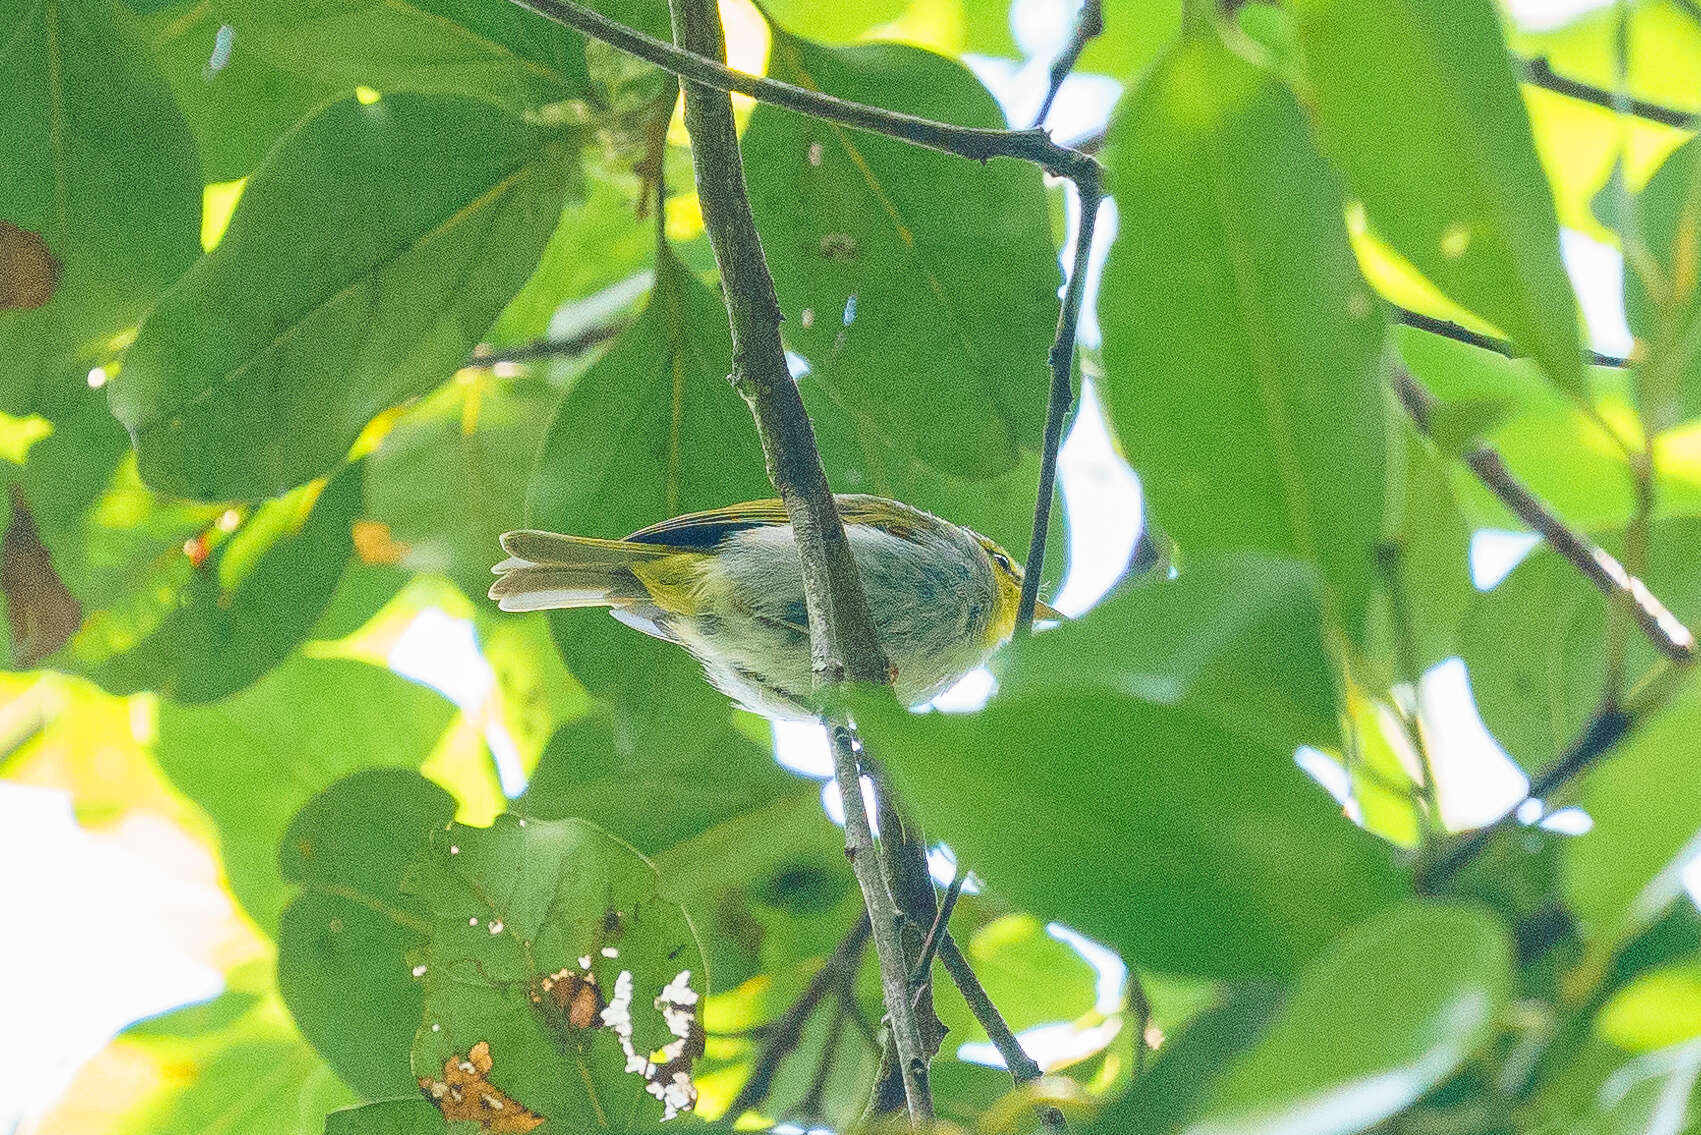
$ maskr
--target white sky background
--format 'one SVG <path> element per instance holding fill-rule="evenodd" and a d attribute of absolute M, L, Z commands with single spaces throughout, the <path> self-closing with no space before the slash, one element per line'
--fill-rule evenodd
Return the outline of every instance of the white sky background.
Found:
<path fill-rule="evenodd" d="M 29 867 L 0 873 L 0 907 L 15 915 L 0 941 L 0 1133 L 49 1107 L 77 1068 L 129 1021 L 218 993 L 222 977 L 190 954 L 181 928 L 224 915 L 230 902 L 211 879 L 188 885 L 168 867 L 157 824 L 139 815 L 113 831 L 91 832 L 76 825 L 68 793 L 0 781 L 0 861 Z M 1069 538 L 1069 567 L 1055 604 L 1072 615 L 1085 611 L 1115 582 L 1138 534 L 1139 482 L 1112 448 L 1091 391 L 1061 455 L 1060 474 Z M 1421 697 L 1434 739 L 1445 820 L 1458 827 L 1484 823 L 1521 799 L 1527 782 L 1483 730 L 1470 702 L 1465 667 L 1454 659 L 1427 675 Z M 390 661 L 398 671 L 438 687 L 471 711 L 489 697 L 494 677 L 475 645 L 470 624 L 434 610 L 408 630 Z M 1067 34 L 1075 0 L 1018 0 L 1014 21 L 1017 41 L 1038 62 L 1020 66 L 997 60 L 970 60 L 1018 126 L 1032 121 L 1050 59 Z M 1596 348 L 1613 354 L 1628 351 L 1617 251 L 1569 231 L 1563 234 L 1565 257 Z M 1068 80 L 1048 122 L 1061 139 L 1083 136 L 1101 126 L 1121 88 L 1106 78 L 1079 75 Z M 821 781 L 829 814 L 839 813 L 824 741 L 810 726 L 775 729 L 782 763 Z M 1484 533 L 1473 544 L 1473 572 L 1479 587 L 1493 586 L 1530 549 L 1530 537 Z M 1100 1011 L 1116 1011 L 1126 970 L 1114 955 L 1054 924 L 1049 932 L 1078 949 L 1098 971 Z M 1514 17 L 1532 28 L 1559 25 L 1602 0 L 1512 0 Z M 1041 1061 L 1062 1057 L 1096 1038 L 1061 1023 L 1029 1031 L 1023 1041 Z M 498 723 L 487 735 L 505 790 L 514 795 L 524 787 L 512 743 Z M 982 672 L 940 700 L 951 709 L 977 706 L 991 693 L 991 678 Z M 1094 276 L 1114 228 L 1114 209 L 1101 216 Z M 1097 340 L 1090 283 L 1083 342 Z M 996 1053 L 966 1045 L 962 1057 L 996 1063 Z M 1701 891 L 1701 860 L 1685 873 L 1692 895 Z M 939 854 L 935 873 L 948 879 L 955 866 Z M 1313 772 L 1329 786 L 1327 768 Z"/>

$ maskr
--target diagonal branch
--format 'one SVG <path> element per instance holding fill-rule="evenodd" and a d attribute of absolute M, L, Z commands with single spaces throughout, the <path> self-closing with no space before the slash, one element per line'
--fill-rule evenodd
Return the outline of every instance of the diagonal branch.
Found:
<path fill-rule="evenodd" d="M 1611 91 L 1557 74 L 1544 56 L 1521 60 L 1515 57 L 1516 64 L 1520 66 L 1523 80 L 1531 85 L 1611 110 L 1626 113 L 1651 121 L 1686 130 L 1695 129 L 1696 117 L 1694 113 L 1635 98 L 1622 98 Z"/>
<path fill-rule="evenodd" d="M 1612 601 L 1623 604 L 1656 648 L 1669 660 L 1683 665 L 1693 661 L 1697 650 L 1694 635 L 1638 578 L 1632 576 L 1616 558 L 1564 524 L 1534 494 L 1511 474 L 1497 452 L 1486 444 L 1477 444 L 1462 455 L 1462 459 L 1486 488 Z M 1414 376 L 1399 368 L 1393 377 L 1397 395 L 1415 423 L 1427 434 L 1437 400 Z"/>
<path fill-rule="evenodd" d="M 1035 129 L 1042 127 L 1063 84 L 1075 66 L 1087 44 L 1103 32 L 1104 24 L 1102 0 L 1083 0 L 1070 39 L 1051 66 L 1047 90 L 1033 123 Z"/>
<path fill-rule="evenodd" d="M 771 480 L 784 503 L 799 550 L 817 686 L 828 687 L 847 681 L 885 684 L 890 668 L 876 635 L 862 582 L 817 451 L 813 430 L 787 363 L 779 332 L 780 313 L 772 281 L 751 213 L 731 105 L 726 93 L 686 78 L 684 111 L 704 223 L 720 272 L 734 346 L 733 384 L 752 408 Z M 861 790 L 857 755 L 847 727 L 837 722 L 830 728 L 837 779 L 844 797 L 846 848 L 868 911 L 911 1124 L 917 1127 L 933 1118 L 927 1068 L 913 1011 L 896 907 L 881 875 Z M 725 57 L 724 37 L 715 0 L 669 0 L 676 38 L 691 58 Z"/>
<path fill-rule="evenodd" d="M 976 1019 L 1004 1060 L 1013 1081 L 1019 1086 L 1038 1080 L 1043 1074 L 1041 1067 L 1028 1055 L 991 1000 L 969 962 L 948 930 L 943 928 L 938 954 L 939 959 L 964 997 Z M 1039 1108 L 1041 1120 L 1048 1132 L 1062 1133 L 1068 1130 L 1063 1114 L 1054 1106 L 1044 1105 Z"/>
<path fill-rule="evenodd" d="M 1097 164 L 1089 155 L 1057 144 L 1042 130 L 1006 130 L 964 127 L 849 101 L 794 85 L 737 71 L 702 51 L 661 41 L 609 18 L 574 0 L 514 0 L 518 5 L 677 74 L 700 87 L 745 94 L 757 100 L 853 128 L 881 134 L 981 162 L 1002 156 L 1031 162 L 1054 174 L 1075 180 Z"/>
<path fill-rule="evenodd" d="M 1509 341 L 1472 330 L 1457 323 L 1393 305 L 1394 318 L 1401 324 L 1497 354 L 1508 359 L 1522 359 L 1528 357 Z M 1617 368 L 1630 366 L 1630 359 L 1589 350 L 1584 354 L 1589 365 Z"/>

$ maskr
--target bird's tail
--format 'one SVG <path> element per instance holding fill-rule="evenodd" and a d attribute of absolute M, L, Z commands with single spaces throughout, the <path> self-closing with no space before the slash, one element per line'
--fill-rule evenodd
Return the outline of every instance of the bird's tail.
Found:
<path fill-rule="evenodd" d="M 488 592 L 503 611 L 518 612 L 561 608 L 657 606 L 673 613 L 688 613 L 700 556 L 670 546 L 627 541 L 614 541 L 526 530 L 502 534 L 500 543 L 510 557 L 492 568 L 498 576 Z"/>

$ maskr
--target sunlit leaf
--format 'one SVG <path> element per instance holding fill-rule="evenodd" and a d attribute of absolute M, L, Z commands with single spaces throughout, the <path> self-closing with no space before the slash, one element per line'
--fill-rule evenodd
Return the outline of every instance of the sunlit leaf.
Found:
<path fill-rule="evenodd" d="M 251 179 L 222 243 L 191 271 L 146 321 L 110 389 L 113 412 L 131 430 L 147 483 L 179 495 L 203 499 L 266 497 L 335 466 L 373 415 L 448 378 L 529 272 L 558 218 L 572 161 L 572 146 L 480 101 L 458 96 L 400 94 L 366 106 L 352 99 L 330 104 L 285 138 Z"/>
<path fill-rule="evenodd" d="M 1656 433 L 1701 414 L 1701 301 L 1696 274 L 1701 270 L 1701 164 L 1696 163 L 1697 143 L 1691 142 L 1673 153 L 1634 200 L 1634 227 L 1626 234 L 1625 309 L 1630 327 L 1646 355 L 1635 371 L 1637 395 L 1647 428 Z"/>
<path fill-rule="evenodd" d="M 0 405 L 12 413 L 32 409 L 40 386 L 80 361 L 82 373 L 105 351 L 105 340 L 133 324 L 193 260 L 198 251 L 201 182 L 193 140 L 165 85 L 109 0 L 45 0 L 11 5 L 0 15 L 0 137 L 6 138 L 6 176 L 0 180 L 0 222 L 39 237 L 54 263 L 56 282 L 31 297 L 45 302 L 7 305 L 0 318 Z"/>
<path fill-rule="evenodd" d="M 1122 101 L 1112 125 L 1108 161 L 1120 218 L 1099 301 L 1106 371 L 1102 385 L 1108 409 L 1161 523 L 1183 548 L 1198 552 L 1241 547 L 1297 556 L 1317 564 L 1326 583 L 1331 616 L 1357 637 L 1374 577 L 1372 547 L 1381 534 L 1386 456 L 1384 406 L 1378 384 L 1383 321 L 1348 247 L 1335 180 L 1311 146 L 1298 106 L 1279 83 L 1202 31 L 1188 34 Z"/>
<path fill-rule="evenodd" d="M 1324 144 L 1367 210 L 1371 226 L 1450 297 L 1502 329 L 1540 361 L 1552 381 L 1572 392 L 1584 391 L 1575 304 L 1560 257 L 1552 196 L 1530 139 L 1529 122 L 1490 0 L 1442 0 L 1426 4 L 1305 0 L 1294 7 L 1305 74 Z"/>
<path fill-rule="evenodd" d="M 1621 1048 L 1633 1052 L 1647 1052 L 1684 1042 L 1701 1035 L 1701 963 L 1690 960 L 1645 973 L 1614 994 L 1596 1017 L 1595 1028 L 1600 1036 Z"/>
<path fill-rule="evenodd" d="M 1037 446 L 1043 421 L 1046 360 L 1057 317 L 1059 275 L 1039 170 L 1017 162 L 975 163 L 760 105 L 743 140 L 755 215 L 775 281 L 789 347 L 806 359 L 817 382 L 846 408 L 933 467 L 962 476 L 988 477 L 1010 469 L 1020 449 Z M 847 98 L 964 125 L 1000 128 L 1006 124 L 992 96 L 965 67 L 917 49 L 892 44 L 830 49 L 775 29 L 769 71 L 773 77 Z"/>
<path fill-rule="evenodd" d="M 171 781 L 206 810 L 220 829 L 222 857 L 231 890 L 262 928 L 273 929 L 289 894 L 277 864 L 277 847 L 294 815 L 311 797 L 345 775 L 370 767 L 418 768 L 447 726 L 451 708 L 438 694 L 387 671 L 356 662 L 295 658 L 243 692 L 214 705 L 190 707 L 161 703 L 157 759 Z"/>

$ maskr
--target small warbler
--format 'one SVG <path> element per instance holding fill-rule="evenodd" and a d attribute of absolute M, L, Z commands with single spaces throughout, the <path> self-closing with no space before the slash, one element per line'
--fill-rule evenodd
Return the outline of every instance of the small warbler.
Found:
<path fill-rule="evenodd" d="M 766 500 L 674 517 L 615 541 L 531 531 L 511 531 L 500 538 L 509 558 L 493 567 L 498 578 L 488 592 L 504 612 L 606 606 L 619 622 L 688 650 L 703 664 L 710 682 L 747 708 L 774 718 L 807 718 L 813 675 L 808 621 L 795 536 L 780 500 Z M 1023 573 L 1002 548 L 976 532 L 892 500 L 857 493 L 835 497 L 864 586 L 878 637 L 892 665 L 895 694 L 906 704 L 920 703 L 944 691 L 983 662 L 1013 632 Z M 1057 611 L 1039 602 L 1036 616 L 1058 619 Z"/>

